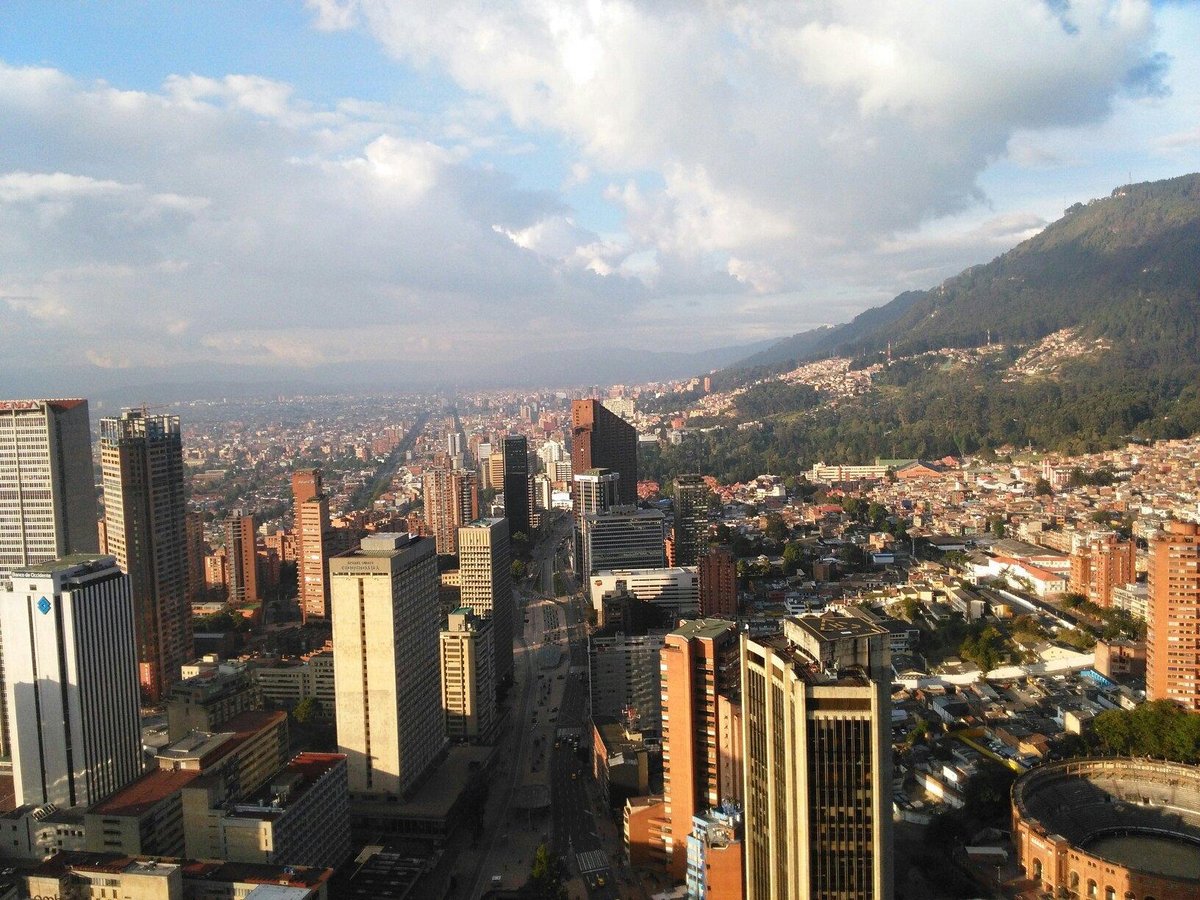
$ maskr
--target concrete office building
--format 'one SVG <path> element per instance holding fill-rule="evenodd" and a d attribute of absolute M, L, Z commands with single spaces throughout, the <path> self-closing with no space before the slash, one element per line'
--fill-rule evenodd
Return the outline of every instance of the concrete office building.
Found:
<path fill-rule="evenodd" d="M 426 524 L 435 540 L 438 553 L 442 555 L 457 555 L 457 531 L 462 526 L 479 518 L 478 480 L 475 471 L 452 468 L 446 461 L 427 468 L 422 480 L 424 511 Z"/>
<path fill-rule="evenodd" d="M 297 543 L 297 574 L 299 593 L 299 602 L 302 620 L 306 621 L 310 618 L 327 619 L 329 614 L 329 595 L 328 562 L 331 551 L 331 529 L 329 517 L 329 501 L 324 489 L 320 469 L 304 469 L 293 472 L 292 481 L 294 508 L 294 531 Z"/>
<path fill-rule="evenodd" d="M 685 622 L 666 636 L 661 653 L 662 691 L 662 732 L 664 771 L 662 850 L 667 870 L 676 878 L 683 881 L 687 866 L 686 836 L 693 830 L 693 818 L 740 796 L 740 772 L 729 764 L 740 755 L 737 740 L 728 745 L 721 737 L 730 731 L 721 727 L 719 698 L 735 702 L 739 692 L 738 635 L 735 623 L 719 619 L 700 619 Z"/>
<path fill-rule="evenodd" d="M 82 399 L 0 401 L 0 591 L 9 586 L 11 573 L 17 567 L 50 561 L 76 553 L 99 553 L 90 428 L 87 401 Z M 0 699 L 0 756 L 10 753 L 8 718 Z M 3 689 L 4 673 L 2 639 L 0 634 L 0 698 L 7 696 Z"/>
<path fill-rule="evenodd" d="M 666 566 L 664 535 L 664 512 L 652 509 L 642 510 L 630 507 L 614 507 L 605 512 L 584 514 L 579 520 L 582 555 L 581 571 L 591 575 L 601 571 L 619 569 L 652 569 Z"/>
<path fill-rule="evenodd" d="M 10 719 L 14 787 L 18 805 L 53 803 L 63 807 L 91 804 L 134 780 L 141 772 L 141 751 L 136 641 L 130 579 L 120 571 L 113 557 L 86 554 L 14 570 L 14 590 L 0 594 L 0 618 L 6 637 L 7 696 Z"/>
<path fill-rule="evenodd" d="M 588 648 L 590 708 L 592 716 L 607 716 L 625 723 L 633 723 L 634 729 L 644 734 L 658 734 L 662 728 L 660 655 L 666 632 L 661 630 L 637 635 L 603 629 L 589 637 Z"/>
<path fill-rule="evenodd" d="M 700 554 L 698 562 L 699 594 L 700 614 L 705 617 L 716 617 L 730 619 L 736 618 L 738 606 L 736 561 L 731 551 L 725 547 L 713 547 Z"/>
<path fill-rule="evenodd" d="M 708 519 L 708 502 L 712 493 L 700 474 L 679 475 L 675 480 L 674 519 L 675 564 L 687 566 L 696 565 L 701 552 L 707 548 Z"/>
<path fill-rule="evenodd" d="M 129 410 L 118 416 L 100 420 L 100 451 L 105 507 L 106 553 L 112 554 L 131 580 L 138 646 L 139 676 L 142 690 L 148 701 L 158 702 L 181 677 L 179 668 L 193 655 L 189 581 L 187 518 L 180 424 L 177 416 L 149 415 L 143 410 Z"/>
<path fill-rule="evenodd" d="M 514 606 L 509 535 L 507 519 L 494 518 L 478 520 L 458 530 L 460 605 L 469 609 L 478 617 L 491 619 L 493 624 L 494 670 L 497 683 L 504 684 L 513 678 Z"/>
<path fill-rule="evenodd" d="M 891 764 L 888 632 L 885 628 L 851 614 L 831 614 L 784 619 L 783 632 L 764 638 L 741 637 L 741 677 L 745 787 L 746 896 L 752 900 L 774 900 L 797 897 L 836 897 L 848 900 L 889 900 L 892 896 L 892 769 Z"/>
<path fill-rule="evenodd" d="M 639 600 L 650 603 L 675 616 L 696 616 L 699 606 L 699 581 L 696 567 L 677 567 L 600 571 L 590 576 L 589 585 L 592 604 L 599 617 L 603 615 L 603 602 L 606 594 L 625 592 L 631 593 Z"/>
<path fill-rule="evenodd" d="M 245 669 L 222 671 L 218 670 L 184 679 L 173 686 L 166 701 L 169 742 L 177 742 L 193 731 L 216 732 L 228 721 L 241 713 L 262 708 L 262 695 Z"/>
<path fill-rule="evenodd" d="M 258 565 L 254 518 L 240 510 L 233 510 L 225 521 L 226 555 L 226 577 L 229 603 L 236 605 L 253 604 L 259 600 Z"/>
<path fill-rule="evenodd" d="M 523 534 L 532 541 L 532 496 L 527 438 L 519 435 L 506 435 L 503 440 L 503 487 L 505 507 L 505 518 L 509 521 L 509 535 Z"/>
<path fill-rule="evenodd" d="M 636 505 L 638 473 L 637 458 L 637 432 L 634 427 L 604 407 L 600 401 L 594 399 L 572 400 L 572 443 L 571 454 L 572 472 L 583 472 L 597 468 L 606 468 L 619 474 L 618 499 L 621 504 Z"/>
<path fill-rule="evenodd" d="M 454 742 L 468 741 L 486 743 L 491 739 L 497 722 L 496 705 L 496 681 L 494 667 L 493 620 L 478 617 L 466 606 L 449 613 L 447 624 L 440 634 L 441 688 L 442 706 L 447 737 Z"/>
<path fill-rule="evenodd" d="M 1189 522 L 1172 521 L 1150 539 L 1148 578 L 1149 593 L 1146 650 L 1146 675 L 1147 697 L 1151 700 L 1171 700 L 1194 712 L 1200 712 L 1200 606 L 1200 525 Z"/>
<path fill-rule="evenodd" d="M 575 510 L 577 518 L 587 514 L 605 513 L 618 504 L 620 474 L 610 469 L 597 468 L 573 474 L 575 490 Z"/>
<path fill-rule="evenodd" d="M 439 584 L 434 540 L 403 534 L 377 534 L 364 538 L 359 549 L 330 560 L 338 749 L 347 756 L 351 799 L 399 801 L 413 791 L 439 758 L 446 745 L 438 684 Z"/>

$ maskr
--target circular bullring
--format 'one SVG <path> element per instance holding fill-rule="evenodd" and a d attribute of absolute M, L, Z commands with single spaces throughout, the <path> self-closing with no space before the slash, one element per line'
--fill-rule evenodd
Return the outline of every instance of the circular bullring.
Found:
<path fill-rule="evenodd" d="M 1200 767 L 1141 759 L 1113 758 L 1086 758 L 1042 766 L 1021 776 L 1012 789 L 1014 837 L 1022 870 L 1050 896 L 1102 900 L 1182 900 L 1200 897 Z"/>

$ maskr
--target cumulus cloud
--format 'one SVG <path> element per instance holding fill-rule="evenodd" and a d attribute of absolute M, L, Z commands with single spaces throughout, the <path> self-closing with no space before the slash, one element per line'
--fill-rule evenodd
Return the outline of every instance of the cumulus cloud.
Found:
<path fill-rule="evenodd" d="M 653 342 L 687 322 L 700 340 L 727 342 L 842 319 L 907 287 L 928 285 L 1037 231 L 1045 215 L 1006 208 L 989 213 L 983 175 L 1000 164 L 1034 175 L 1077 165 L 1061 135 L 1106 120 L 1116 104 L 1164 104 L 1169 72 L 1156 25 L 1157 10 L 1146 0 L 963 2 L 933 5 L 882 0 L 666 2 L 660 1 L 307 0 L 314 29 L 365 29 L 404 68 L 451 89 L 413 105 L 352 97 L 320 103 L 268 73 L 178 73 L 145 91 L 76 79 L 56 68 L 0 65 L 0 259 L 0 332 L 55 348 L 91 340 L 102 322 L 109 366 L 182 360 L 271 362 L 467 358 L 512 354 L 532 341 L 610 340 L 616 318 L 630 340 Z M 1196 142 L 1188 121 L 1150 147 L 1177 157 Z"/>

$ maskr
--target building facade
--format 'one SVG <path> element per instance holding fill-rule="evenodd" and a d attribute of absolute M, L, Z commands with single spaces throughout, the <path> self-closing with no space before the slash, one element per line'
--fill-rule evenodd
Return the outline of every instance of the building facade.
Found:
<path fill-rule="evenodd" d="M 324 489 L 322 476 L 319 469 L 305 469 L 293 472 L 292 481 L 294 508 L 294 529 L 297 545 L 297 575 L 301 616 L 304 621 L 310 618 L 327 619 L 329 614 L 329 595 L 328 562 L 330 554 L 330 540 L 329 501 Z"/>
<path fill-rule="evenodd" d="M 675 480 L 674 516 L 675 565 L 696 565 L 703 550 L 707 548 L 708 518 L 708 503 L 711 492 L 700 474 L 679 475 Z"/>
<path fill-rule="evenodd" d="M 479 520 L 458 530 L 460 599 L 461 606 L 468 608 L 478 617 L 491 619 L 493 625 L 494 671 L 497 684 L 504 684 L 513 678 L 514 611 L 509 530 L 510 523 L 507 519 L 493 518 Z"/>
<path fill-rule="evenodd" d="M 18 804 L 77 806 L 93 803 L 137 778 L 141 770 L 141 754 L 136 637 L 130 579 L 120 571 L 113 557 L 88 554 L 20 568 L 13 572 L 14 591 L 0 593 L 0 618 L 6 637 L 5 651 L 15 793 Z"/>
<path fill-rule="evenodd" d="M 330 560 L 338 750 L 347 756 L 351 798 L 399 800 L 412 792 L 444 751 L 445 743 L 438 679 L 438 574 L 434 540 L 394 534 L 378 534 L 364 538 L 359 549 Z"/>
<path fill-rule="evenodd" d="M 664 540 L 664 513 L 653 509 L 641 510 L 630 507 L 615 507 L 604 512 L 584 514 L 579 520 L 582 555 L 581 571 L 589 575 L 602 571 L 620 569 L 651 569 L 664 567 L 667 563 Z"/>
<path fill-rule="evenodd" d="M 588 645 L 590 708 L 592 716 L 606 716 L 627 722 L 644 734 L 659 734 L 662 725 L 660 656 L 666 631 L 652 631 L 642 636 L 618 632 L 611 634 L 598 633 L 590 636 Z"/>
<path fill-rule="evenodd" d="M 226 554 L 226 581 L 228 589 L 228 599 L 231 604 L 240 605 L 252 604 L 259 600 L 258 565 L 254 518 L 240 510 L 234 510 L 225 520 Z"/>
<path fill-rule="evenodd" d="M 532 495 L 529 466 L 528 443 L 524 436 L 516 435 L 506 435 L 503 440 L 503 487 L 505 507 L 505 517 L 509 520 L 509 535 L 524 534 L 527 538 L 531 538 L 532 516 Z"/>
<path fill-rule="evenodd" d="M 1070 558 L 1070 590 L 1084 595 L 1092 602 L 1106 608 L 1112 605 L 1114 590 L 1136 580 L 1136 542 L 1131 539 L 1121 539 L 1114 531 L 1095 534 L 1082 535 L 1073 548 Z"/>
<path fill-rule="evenodd" d="M 448 463 L 432 465 L 424 474 L 422 484 L 425 521 L 436 543 L 438 554 L 453 555 L 458 552 L 457 543 L 458 528 L 479 518 L 478 480 L 475 471 L 452 468 Z"/>
<path fill-rule="evenodd" d="M 99 552 L 89 417 L 86 399 L 0 401 L 0 591 L 9 586 L 12 572 L 17 567 L 50 561 L 72 554 Z M 0 707 L 0 756 L 9 754 L 8 715 Z M 2 637 L 0 633 L 0 699 L 7 695 L 3 688 L 4 675 Z"/>
<path fill-rule="evenodd" d="M 636 505 L 638 473 L 637 456 L 637 432 L 634 427 L 604 407 L 600 401 L 594 399 L 572 400 L 572 436 L 571 459 L 573 473 L 598 468 L 606 468 L 619 474 L 618 499 L 621 504 Z"/>
<path fill-rule="evenodd" d="M 497 720 L 492 619 L 479 618 L 466 606 L 449 613 L 446 627 L 440 633 L 442 705 L 447 737 L 452 741 L 488 742 L 493 735 Z"/>
<path fill-rule="evenodd" d="M 680 882 L 685 878 L 687 866 L 687 836 L 691 833 L 694 817 L 722 805 L 736 789 L 722 777 L 722 758 L 731 752 L 719 739 L 718 697 L 735 698 L 739 695 L 738 634 L 735 623 L 719 619 L 701 619 L 685 622 L 666 636 L 661 653 L 662 691 L 661 695 L 664 774 L 663 802 L 665 825 L 661 834 L 667 870 Z"/>
<path fill-rule="evenodd" d="M 1150 700 L 1171 700 L 1194 712 L 1200 712 L 1200 629 L 1197 624 L 1200 619 L 1200 527 L 1196 523 L 1173 521 L 1150 539 L 1149 576 L 1149 616 L 1147 624 L 1146 674 L 1147 696 Z"/>
<path fill-rule="evenodd" d="M 698 562 L 699 596 L 700 616 L 732 619 L 736 617 L 738 610 L 737 580 L 736 561 L 732 552 L 726 547 L 713 547 L 700 555 Z"/>
<path fill-rule="evenodd" d="M 633 594 L 638 600 L 650 603 L 674 615 L 682 617 L 696 615 L 699 607 L 699 581 L 696 567 L 663 568 L 601 571 L 590 576 L 589 583 L 592 604 L 599 617 L 604 613 L 603 602 L 606 594 L 626 592 Z"/>
<path fill-rule="evenodd" d="M 182 442 L 179 419 L 175 416 L 149 415 L 143 410 L 133 410 L 100 421 L 100 450 L 105 507 L 106 552 L 112 554 L 131 580 L 138 643 L 139 675 L 143 693 L 152 703 L 160 700 L 181 677 L 180 668 L 193 654 L 192 642 L 186 498 L 183 477 Z"/>
<path fill-rule="evenodd" d="M 857 617 L 838 613 L 785 619 L 782 633 L 757 639 L 742 635 L 741 652 L 746 879 L 746 896 L 752 900 L 779 900 L 796 897 L 829 897 L 889 900 L 892 896 L 892 792 L 890 730 L 890 672 L 886 629 Z"/>

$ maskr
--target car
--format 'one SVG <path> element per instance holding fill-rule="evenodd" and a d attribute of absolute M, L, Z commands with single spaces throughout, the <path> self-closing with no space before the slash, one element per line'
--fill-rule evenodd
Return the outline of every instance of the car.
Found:
<path fill-rule="evenodd" d="M 573 772 L 571 776 L 572 780 L 576 780 L 578 777 L 578 772 Z"/>
<path fill-rule="evenodd" d="M 596 882 L 599 887 L 603 887 L 606 882 L 605 878 L 601 875 L 602 876 L 597 876 Z"/>

